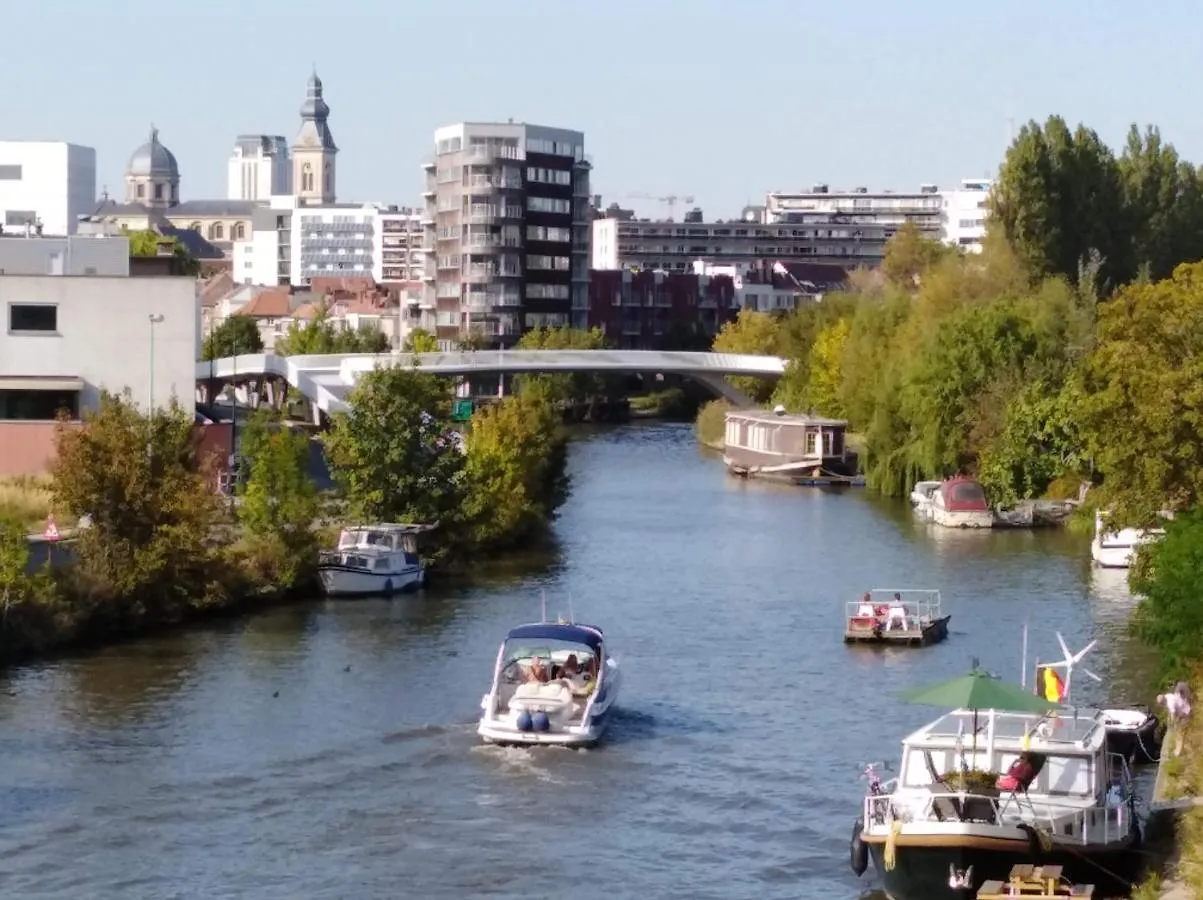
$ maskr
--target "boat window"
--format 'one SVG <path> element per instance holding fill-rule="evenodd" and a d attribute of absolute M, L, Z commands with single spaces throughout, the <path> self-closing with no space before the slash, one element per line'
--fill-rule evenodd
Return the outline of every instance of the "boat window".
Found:
<path fill-rule="evenodd" d="M 960 482 L 951 486 L 950 493 L 952 499 L 959 504 L 985 504 L 986 500 L 983 488 L 977 482 Z"/>
<path fill-rule="evenodd" d="M 805 453 L 809 456 L 813 456 L 817 454 L 817 446 L 818 444 L 816 432 L 808 431 L 805 438 Z"/>
<path fill-rule="evenodd" d="M 348 554 L 345 558 L 345 565 L 351 567 L 368 568 L 368 563 L 366 558 L 362 556 L 352 555 Z"/>
<path fill-rule="evenodd" d="M 374 569 L 378 570 L 387 570 L 389 567 L 389 560 L 386 558 L 377 558 L 375 561 Z"/>
<path fill-rule="evenodd" d="M 1093 796 L 1092 758 L 1079 756 L 1049 756 L 1045 766 L 1038 779 L 1038 783 L 1050 794 L 1063 794 L 1081 796 Z"/>

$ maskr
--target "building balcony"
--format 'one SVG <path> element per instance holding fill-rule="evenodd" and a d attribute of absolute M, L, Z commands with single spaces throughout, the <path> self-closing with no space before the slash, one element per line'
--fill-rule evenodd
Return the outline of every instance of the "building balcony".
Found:
<path fill-rule="evenodd" d="M 492 280 L 497 276 L 498 272 L 494 267 L 484 266 L 472 266 L 467 269 L 464 275 L 466 281 L 473 283 L 486 283 Z"/>
<path fill-rule="evenodd" d="M 462 216 L 462 220 L 472 224 L 492 224 L 496 219 L 495 210 L 491 207 L 477 207 L 470 208 L 468 212 Z"/>

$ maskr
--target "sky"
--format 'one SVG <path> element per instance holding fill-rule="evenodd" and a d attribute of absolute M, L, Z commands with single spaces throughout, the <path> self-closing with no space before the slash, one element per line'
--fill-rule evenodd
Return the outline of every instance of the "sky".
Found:
<path fill-rule="evenodd" d="M 444 0 L 435 4 L 410 0 L 209 0 L 202 4 L 77 0 L 40 0 L 7 9 L 5 52 L 6 85 L 0 139 L 68 140 L 97 149 L 97 186 L 119 195 L 127 158 L 155 125 L 181 165 L 183 199 L 225 197 L 227 158 L 239 133 L 296 134 L 307 77 L 315 64 L 325 86 L 338 153 L 338 199 L 418 205 L 423 184 L 422 159 L 432 151 L 434 128 L 459 121 L 520 121 L 581 130 L 593 165 L 593 192 L 656 217 L 668 207 L 630 194 L 693 196 L 709 219 L 733 216 L 772 189 L 807 189 L 811 184 L 903 190 L 995 173 L 1012 129 L 1055 113 L 1093 128 L 1114 148 L 1122 143 L 1130 123 L 1155 124 L 1186 158 L 1203 163 L 1203 121 L 1194 102 L 1203 94 L 1203 68 L 1195 45 L 1203 29 L 1203 4 L 1189 0 L 1158 0 L 1155 15 L 1107 0 L 1010 0 L 1006 3 L 876 0 L 842 3 L 807 0 Z"/>

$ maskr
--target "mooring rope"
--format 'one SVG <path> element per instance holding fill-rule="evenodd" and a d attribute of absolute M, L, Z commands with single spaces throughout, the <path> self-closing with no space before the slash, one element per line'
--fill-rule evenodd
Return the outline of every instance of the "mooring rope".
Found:
<path fill-rule="evenodd" d="M 896 864 L 896 840 L 902 829 L 902 822 L 895 821 L 892 825 L 885 846 L 883 854 L 883 860 L 886 871 L 893 871 Z"/>

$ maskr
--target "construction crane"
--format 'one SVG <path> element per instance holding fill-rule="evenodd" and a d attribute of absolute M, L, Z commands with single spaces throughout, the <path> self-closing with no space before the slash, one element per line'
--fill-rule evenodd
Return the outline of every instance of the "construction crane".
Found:
<path fill-rule="evenodd" d="M 643 199 L 654 200 L 667 205 L 669 217 L 671 219 L 675 218 L 675 211 L 676 205 L 679 201 L 685 204 L 690 204 L 694 203 L 694 197 L 689 195 L 679 195 L 673 194 L 658 197 L 647 193 L 635 193 L 626 195 L 626 199 Z"/>

